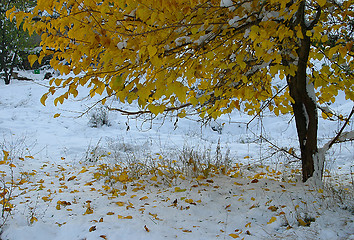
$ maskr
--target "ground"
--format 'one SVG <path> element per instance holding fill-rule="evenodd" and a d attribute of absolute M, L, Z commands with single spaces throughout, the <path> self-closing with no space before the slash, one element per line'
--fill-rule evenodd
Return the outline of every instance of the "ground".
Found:
<path fill-rule="evenodd" d="M 352 142 L 337 145 L 327 155 L 325 183 L 322 187 L 301 183 L 299 162 L 287 155 L 284 151 L 293 151 L 297 154 L 297 141 L 293 118 L 288 115 L 277 117 L 267 113 L 248 124 L 252 117 L 236 112 L 205 125 L 196 118 L 177 120 L 173 117 L 158 118 L 151 122 L 143 119 L 129 119 L 125 116 L 98 107 L 82 117 L 77 117 L 98 99 L 86 99 L 87 89 L 81 89 L 79 97 L 57 107 L 53 106 L 51 98 L 44 107 L 39 100 L 46 90 L 43 70 L 40 74 L 21 72 L 35 81 L 14 81 L 8 86 L 0 82 L 0 148 L 3 160 L 0 169 L 5 173 L 2 179 L 2 205 L 8 208 L 10 214 L 2 228 L 1 239 L 17 240 L 28 239 L 235 239 L 354 239 L 354 219 L 352 171 L 354 155 Z M 319 130 L 320 145 L 334 136 L 341 123 L 321 120 Z M 336 111 L 346 115 L 353 105 L 339 95 L 336 104 L 330 106 Z M 108 125 L 93 127 L 104 111 L 107 115 Z M 122 109 L 131 109 L 135 106 L 119 105 Z M 10 185 L 12 175 L 16 185 Z M 278 152 L 272 143 L 283 150 Z M 113 100 L 107 104 L 117 105 Z M 11 195 L 7 203 L 6 198 Z"/>

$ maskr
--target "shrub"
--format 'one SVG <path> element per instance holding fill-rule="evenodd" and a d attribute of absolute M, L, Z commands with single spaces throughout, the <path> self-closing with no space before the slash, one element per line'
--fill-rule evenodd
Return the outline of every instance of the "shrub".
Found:
<path fill-rule="evenodd" d="M 90 127 L 97 128 L 101 127 L 105 125 L 107 126 L 111 126 L 111 124 L 108 117 L 108 109 L 105 107 L 100 107 L 92 110 L 90 115 L 89 124 Z"/>

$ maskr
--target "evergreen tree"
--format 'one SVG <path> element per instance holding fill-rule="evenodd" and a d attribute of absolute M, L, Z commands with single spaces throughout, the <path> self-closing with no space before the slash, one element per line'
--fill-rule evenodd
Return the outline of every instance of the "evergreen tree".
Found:
<path fill-rule="evenodd" d="M 36 1 L 34 0 L 0 0 L 0 70 L 1 76 L 4 80 L 5 84 L 9 84 L 11 80 L 12 75 L 14 68 L 20 64 L 23 57 L 27 57 L 28 52 L 33 44 L 33 42 L 27 32 L 22 30 L 19 23 L 16 23 L 16 20 L 11 22 L 10 20 L 6 18 L 6 11 L 10 9 L 15 6 L 18 9 L 26 11 L 35 5 Z"/>

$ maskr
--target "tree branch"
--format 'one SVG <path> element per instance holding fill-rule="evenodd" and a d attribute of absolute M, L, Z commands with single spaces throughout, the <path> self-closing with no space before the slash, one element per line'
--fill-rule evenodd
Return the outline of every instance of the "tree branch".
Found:
<path fill-rule="evenodd" d="M 124 115 L 136 115 L 151 114 L 152 112 L 148 110 L 134 111 L 127 111 L 122 109 L 116 108 L 112 108 L 108 107 L 108 110 L 113 111 L 117 111 L 123 114 Z M 183 108 L 185 108 L 192 105 L 191 103 L 188 103 L 175 107 L 166 108 L 164 111 L 165 112 L 169 112 L 179 110 Z"/>
<path fill-rule="evenodd" d="M 328 148 L 325 150 L 329 150 L 332 146 L 334 143 L 338 142 L 342 142 L 347 140 L 348 137 L 350 140 L 354 140 L 354 131 L 348 132 L 343 133 L 344 128 L 347 126 L 350 120 L 350 119 L 354 113 L 354 107 L 353 105 L 351 112 L 340 130 L 336 136 L 328 143 L 325 146 Z"/>

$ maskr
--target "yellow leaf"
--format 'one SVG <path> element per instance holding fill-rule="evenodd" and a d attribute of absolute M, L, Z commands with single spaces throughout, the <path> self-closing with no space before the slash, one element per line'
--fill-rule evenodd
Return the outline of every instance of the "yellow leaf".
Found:
<path fill-rule="evenodd" d="M 52 117 L 57 118 L 62 114 L 57 113 Z"/>
<path fill-rule="evenodd" d="M 296 31 L 297 37 L 301 39 L 303 39 L 303 35 L 301 30 L 297 30 L 299 31 Z"/>
<path fill-rule="evenodd" d="M 121 76 L 117 76 L 117 77 L 112 79 L 110 83 L 110 87 L 113 89 L 111 90 L 118 91 L 124 88 L 124 80 Z"/>
<path fill-rule="evenodd" d="M 214 53 L 211 51 L 206 54 L 206 58 L 207 58 L 211 60 L 214 58 Z"/>
<path fill-rule="evenodd" d="M 186 204 L 187 203 L 191 203 L 189 204 L 194 203 L 193 199 L 185 199 Z"/>
<path fill-rule="evenodd" d="M 199 30 L 199 28 L 197 27 L 195 27 L 191 29 L 191 32 L 194 36 Z"/>
<path fill-rule="evenodd" d="M 11 20 L 12 20 L 12 16 L 14 12 L 16 9 L 16 8 L 14 5 L 12 8 L 7 11 L 6 12 L 6 18 L 7 18 Z"/>
<path fill-rule="evenodd" d="M 322 8 L 326 3 L 328 1 L 324 0 L 317 0 L 317 2 Z"/>
<path fill-rule="evenodd" d="M 46 196 L 42 197 L 42 200 L 44 201 L 48 201 L 52 200 L 48 197 L 50 196 Z"/>
<path fill-rule="evenodd" d="M 302 226 L 309 226 L 311 222 L 306 222 L 301 219 L 297 219 L 298 223 Z"/>
<path fill-rule="evenodd" d="M 141 197 L 139 200 L 144 200 L 149 198 L 146 196 Z"/>
<path fill-rule="evenodd" d="M 39 60 L 38 59 L 37 55 L 29 55 L 28 58 L 29 62 L 31 66 L 32 67 L 35 61 Z"/>
<path fill-rule="evenodd" d="M 66 181 L 71 181 L 75 179 L 76 177 L 77 176 L 73 176 L 71 177 Z"/>
<path fill-rule="evenodd" d="M 270 224 L 276 221 L 276 217 L 272 217 L 269 221 L 269 222 L 266 223 L 269 224 Z"/>
<path fill-rule="evenodd" d="M 205 179 L 206 179 L 206 177 L 202 175 L 200 175 L 195 179 L 198 181 Z"/>
<path fill-rule="evenodd" d="M 187 189 L 182 189 L 178 187 L 175 187 L 175 192 L 185 192 L 186 190 Z"/>
<path fill-rule="evenodd" d="M 30 220 L 30 223 L 33 224 L 33 223 L 38 221 L 38 219 L 36 217 L 32 216 Z"/>
<path fill-rule="evenodd" d="M 4 150 L 3 149 L 4 158 L 3 156 L 4 161 L 6 161 L 10 158 L 8 158 L 9 156 L 9 152 Z"/>
<path fill-rule="evenodd" d="M 125 217 L 121 215 L 118 215 L 118 219 L 132 219 L 133 217 L 129 215 L 130 216 L 125 216 Z"/>
<path fill-rule="evenodd" d="M 268 207 L 268 209 L 274 212 L 278 210 L 278 207 L 273 206 L 269 206 L 271 207 Z"/>
<path fill-rule="evenodd" d="M 83 169 L 78 173 L 84 173 L 88 171 L 84 166 Z M 66 158 L 62 159 L 62 160 L 66 160 L 64 159 Z"/>
<path fill-rule="evenodd" d="M 127 172 L 124 172 L 118 176 L 118 181 L 123 182 L 127 182 L 129 180 L 129 176 L 125 173 Z"/>
<path fill-rule="evenodd" d="M 155 181 L 157 181 L 157 177 L 155 176 L 153 176 L 153 178 L 152 176 L 150 180 Z"/>
<path fill-rule="evenodd" d="M 41 97 L 40 102 L 43 103 L 41 104 L 45 106 L 45 102 L 48 97 L 48 93 L 45 94 Z"/>
<path fill-rule="evenodd" d="M 152 57 L 157 53 L 157 48 L 154 46 L 149 45 L 147 48 L 148 50 L 148 52 L 151 58 Z"/>
<path fill-rule="evenodd" d="M 88 214 L 92 214 L 93 212 L 92 208 L 88 207 L 85 212 L 84 215 Z"/>
<path fill-rule="evenodd" d="M 124 206 L 126 204 L 124 202 L 118 201 L 120 202 L 115 202 L 116 205 L 120 206 Z"/>
<path fill-rule="evenodd" d="M 230 236 L 235 239 L 235 238 L 239 238 L 239 235 L 232 233 L 228 235 Z"/>

